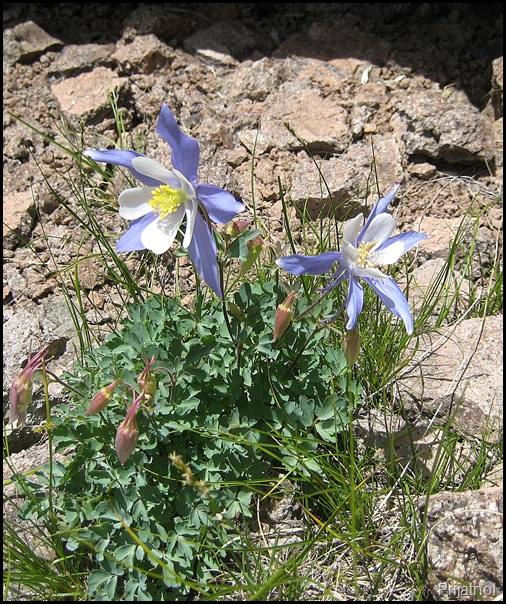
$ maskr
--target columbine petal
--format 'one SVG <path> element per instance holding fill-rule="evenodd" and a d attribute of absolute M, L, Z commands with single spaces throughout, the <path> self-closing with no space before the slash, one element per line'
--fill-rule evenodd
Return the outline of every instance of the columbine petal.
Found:
<path fill-rule="evenodd" d="M 152 212 L 152 208 L 148 203 L 152 196 L 153 187 L 136 187 L 138 188 L 126 189 L 120 194 L 118 199 L 120 216 L 128 220 L 134 220 Z"/>
<path fill-rule="evenodd" d="M 343 228 L 343 239 L 352 244 L 355 248 L 357 245 L 357 239 L 361 228 L 363 223 L 363 214 L 359 214 L 354 218 L 346 222 Z"/>
<path fill-rule="evenodd" d="M 413 320 L 408 303 L 403 293 L 393 279 L 389 278 L 385 279 L 363 278 L 376 293 L 388 309 L 396 316 L 400 317 L 404 322 L 408 334 L 411 335 L 413 331 Z"/>
<path fill-rule="evenodd" d="M 396 184 L 390 192 L 384 198 L 380 198 L 376 203 L 370 213 L 367 219 L 363 229 L 359 236 L 359 239 L 368 228 L 373 219 L 378 215 L 382 213 L 386 212 L 388 207 L 393 200 L 400 186 L 399 184 Z"/>
<path fill-rule="evenodd" d="M 191 182 L 196 182 L 199 162 L 199 146 L 197 141 L 183 133 L 180 129 L 170 109 L 164 104 L 162 107 L 156 129 L 156 132 L 161 135 L 171 148 L 173 153 L 172 158 L 172 163 L 175 169 L 179 171 Z"/>
<path fill-rule="evenodd" d="M 121 236 L 116 245 L 116 250 L 119 252 L 128 252 L 146 249 L 146 246 L 142 243 L 141 238 L 144 229 L 152 222 L 156 220 L 157 216 L 153 212 L 131 222 L 127 231 Z"/>
<path fill-rule="evenodd" d="M 397 242 L 401 242 L 403 247 L 403 251 L 401 255 L 405 253 L 415 245 L 428 237 L 428 235 L 414 231 L 408 231 L 410 232 L 401 233 L 394 236 L 389 239 L 380 246 L 375 250 L 378 254 L 391 245 L 395 243 L 397 246 Z"/>
<path fill-rule="evenodd" d="M 348 269 L 353 270 L 359 257 L 358 249 L 351 243 L 347 240 L 343 238 L 342 247 L 342 262 L 344 266 Z"/>
<path fill-rule="evenodd" d="M 388 240 L 383 246 L 381 250 L 374 253 L 374 259 L 375 263 L 382 265 L 388 265 L 397 262 L 400 257 L 404 254 L 404 246 L 402 241 L 396 240 L 394 241 Z"/>
<path fill-rule="evenodd" d="M 396 221 L 390 214 L 382 213 L 375 217 L 373 221 L 371 221 L 367 229 L 364 231 L 359 240 L 361 242 L 376 242 L 378 246 L 384 243 L 390 236 L 395 229 L 396 225 Z"/>
<path fill-rule="evenodd" d="M 358 318 L 363 308 L 363 288 L 358 279 L 350 278 L 349 281 L 349 287 L 347 299 L 346 310 L 348 317 L 348 321 L 345 328 L 349 330 L 356 326 Z"/>
<path fill-rule="evenodd" d="M 185 213 L 184 205 L 181 205 L 173 212 L 162 219 L 158 218 L 146 226 L 141 235 L 141 242 L 146 248 L 157 254 L 161 254 L 167 251 L 174 241 Z"/>
<path fill-rule="evenodd" d="M 185 203 L 186 223 L 186 228 L 185 233 L 182 244 L 183 247 L 188 248 L 189 245 L 193 236 L 194 226 L 197 214 L 198 214 L 198 205 L 196 200 L 192 199 Z"/>
<path fill-rule="evenodd" d="M 133 167 L 141 174 L 151 179 L 159 184 L 168 184 L 174 188 L 180 189 L 181 187 L 180 179 L 172 172 L 157 162 L 147 157 L 139 157 L 132 160 Z"/>
<path fill-rule="evenodd" d="M 121 166 L 129 169 L 133 176 L 142 183 L 148 186 L 157 186 L 161 183 L 151 178 L 136 170 L 132 163 L 133 160 L 140 157 L 147 157 L 142 154 L 131 150 L 108 150 L 104 151 L 90 150 L 85 150 L 83 153 L 84 156 L 88 157 L 97 162 L 103 162 Z"/>
<path fill-rule="evenodd" d="M 336 262 L 341 261 L 343 255 L 339 252 L 326 252 L 319 255 L 313 256 L 308 256 L 297 254 L 284 257 L 276 260 L 276 264 L 281 268 L 295 275 L 310 274 L 315 275 L 324 273 L 330 270 Z"/>
<path fill-rule="evenodd" d="M 218 297 L 223 298 L 222 292 L 219 280 L 216 245 L 212 234 L 205 220 L 198 211 L 195 216 L 194 235 L 188 247 L 188 253 L 198 273 L 208 286 L 211 287 Z"/>
<path fill-rule="evenodd" d="M 381 271 L 381 270 L 374 267 L 355 267 L 351 272 L 354 276 L 362 278 L 368 277 L 379 278 L 386 278 L 389 276 Z"/>
<path fill-rule="evenodd" d="M 207 184 L 200 184 L 196 186 L 198 200 L 202 203 L 210 218 L 214 223 L 221 224 L 228 222 L 245 209 L 243 204 L 239 202 L 228 192 L 216 186 Z"/>

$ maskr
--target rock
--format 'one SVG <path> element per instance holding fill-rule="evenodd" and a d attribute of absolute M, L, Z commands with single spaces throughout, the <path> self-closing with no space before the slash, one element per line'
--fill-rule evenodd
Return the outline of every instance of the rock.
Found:
<path fill-rule="evenodd" d="M 78 346 L 79 339 L 75 327 L 64 300 L 60 298 L 43 301 L 38 304 L 31 302 L 26 304 L 24 308 L 8 317 L 4 324 L 3 342 L 4 350 L 3 382 L 4 386 L 3 393 L 4 413 L 8 403 L 8 391 L 13 380 L 27 361 L 30 352 L 35 353 L 45 345 L 51 346 L 57 353 L 57 361 L 52 361 L 51 370 L 67 369 L 73 361 L 73 346 Z M 45 402 L 39 397 L 34 397 L 34 406 L 30 411 L 30 415 L 42 412 Z M 71 342 L 67 350 L 67 342 Z"/>
<path fill-rule="evenodd" d="M 347 220 L 364 209 L 356 199 L 363 181 L 359 172 L 339 158 L 328 159 L 317 162 L 317 168 L 314 162 L 305 156 L 300 159 L 295 168 L 290 191 L 290 196 L 295 206 L 312 220 L 316 220 L 320 217 L 333 216 L 338 220 Z"/>
<path fill-rule="evenodd" d="M 237 65 L 236 69 L 224 77 L 220 87 L 221 91 L 227 98 L 236 102 L 243 101 L 247 99 L 256 103 L 263 101 L 286 80 L 290 71 L 290 67 L 283 61 L 265 57 L 255 61 L 246 61 Z"/>
<path fill-rule="evenodd" d="M 334 64 L 347 64 L 353 68 L 365 61 L 373 60 L 378 65 L 382 65 L 387 61 L 391 46 L 388 40 L 380 37 L 370 32 L 366 32 L 345 15 L 337 21 L 331 22 L 318 21 L 311 24 L 306 35 L 297 33 L 287 39 L 278 49 L 274 56 L 285 56 L 294 55 L 316 58 Z"/>
<path fill-rule="evenodd" d="M 89 72 L 81 74 L 75 77 L 66 79 L 61 82 L 51 86 L 51 90 L 58 101 L 63 112 L 69 117 L 79 118 L 89 124 L 97 123 L 112 114 L 109 97 L 111 92 L 116 91 L 119 97 L 122 97 L 128 81 L 126 77 L 118 77 L 115 72 L 108 68 L 99 66 Z"/>
<path fill-rule="evenodd" d="M 25 190 L 11 193 L 3 196 L 3 243 L 6 248 L 13 250 L 19 245 L 28 239 L 30 233 L 33 227 L 35 216 L 35 206 L 32 190 Z"/>
<path fill-rule="evenodd" d="M 440 162 L 450 164 L 467 164 L 480 162 L 493 163 L 495 155 L 495 145 L 491 127 L 486 120 L 469 102 L 463 93 L 455 92 L 446 98 L 440 90 L 421 90 L 417 93 L 406 95 L 396 103 L 397 112 L 395 120 L 400 137 L 404 143 L 406 152 L 409 156 L 425 156 L 433 162 Z"/>
<path fill-rule="evenodd" d="M 129 42 L 120 45 L 111 57 L 119 63 L 122 74 L 126 75 L 134 73 L 149 74 L 161 69 L 167 69 L 171 64 L 173 57 L 170 47 L 163 43 L 153 34 L 138 35 Z"/>
<path fill-rule="evenodd" d="M 474 601 L 479 600 L 490 601 L 502 599 L 503 583 L 503 499 L 502 488 L 488 487 L 480 490 L 457 493 L 442 492 L 431 496 L 427 503 L 427 498 L 420 498 L 417 502 L 421 515 L 427 517 L 427 562 L 429 570 L 426 587 L 435 601 Z"/>
<path fill-rule="evenodd" d="M 502 56 L 495 59 L 492 63 L 492 72 L 491 99 L 495 120 L 499 119 L 503 117 L 503 58 Z"/>
<path fill-rule="evenodd" d="M 3 58 L 4 64 L 12 65 L 17 62 L 31 62 L 50 49 L 60 48 L 63 44 L 60 40 L 49 35 L 42 28 L 32 21 L 23 22 L 10 29 L 4 30 L 3 44 L 4 52 Z"/>
<path fill-rule="evenodd" d="M 109 66 L 112 62 L 110 58 L 115 49 L 113 44 L 72 44 L 64 47 L 62 51 L 48 68 L 48 75 L 60 80 L 64 77 L 73 77 L 85 71 L 90 71 L 90 66 Z"/>
<path fill-rule="evenodd" d="M 125 17 L 123 27 L 123 38 L 128 41 L 134 40 L 137 36 L 154 35 L 160 40 L 173 45 L 179 44 L 198 29 L 208 25 L 209 20 L 189 11 L 173 9 L 170 4 L 158 4 L 147 5 L 143 4 L 131 12 Z"/>
<path fill-rule="evenodd" d="M 430 421 L 422 419 L 412 423 L 407 421 L 395 413 L 369 409 L 365 417 L 358 417 L 355 426 L 357 435 L 369 446 L 382 453 L 384 463 L 390 463 L 393 453 L 398 464 L 402 467 L 408 467 L 419 478 L 428 480 L 431 475 L 439 470 L 444 460 L 439 451 L 442 440 L 448 438 L 447 433 L 442 429 Z M 464 441 L 455 444 L 453 455 L 459 462 L 459 474 L 455 479 L 463 479 L 466 472 L 472 471 L 475 461 L 471 445 Z"/>
<path fill-rule="evenodd" d="M 267 142 L 267 148 L 286 148 L 292 150 L 299 150 L 305 147 L 313 153 L 342 153 L 351 142 L 352 138 L 347 112 L 332 99 L 320 95 L 317 91 L 304 88 L 297 82 L 290 82 L 283 85 L 280 91 L 269 96 L 269 104 L 262 118 L 261 130 Z"/>
<path fill-rule="evenodd" d="M 184 40 L 183 46 L 188 53 L 196 53 L 203 58 L 228 66 L 235 66 L 238 60 L 246 58 L 256 46 L 256 37 L 252 34 L 251 30 L 242 23 L 238 21 L 224 21 L 215 23 L 209 27 L 199 31 Z"/>
<path fill-rule="evenodd" d="M 438 333 L 422 334 L 419 339 L 419 348 L 410 366 L 399 379 L 399 390 L 403 405 L 408 412 L 432 417 L 436 415 L 444 422 L 452 418 L 452 423 L 461 433 L 490 441 L 496 441 L 499 437 L 503 414 L 502 402 L 503 384 L 503 351 L 502 347 L 503 317 L 499 315 L 491 317 L 467 319 L 451 328 L 441 328 Z"/>

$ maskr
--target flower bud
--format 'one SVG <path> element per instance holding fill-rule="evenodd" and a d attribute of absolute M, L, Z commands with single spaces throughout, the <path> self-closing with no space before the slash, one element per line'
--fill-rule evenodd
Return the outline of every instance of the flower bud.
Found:
<path fill-rule="evenodd" d="M 122 421 L 117 430 L 115 442 L 115 448 L 121 465 L 124 465 L 128 458 L 134 450 L 136 445 L 139 434 L 139 431 L 136 420 L 136 415 L 144 395 L 141 393 L 134 401 L 127 413 L 124 420 Z"/>
<path fill-rule="evenodd" d="M 27 409 L 32 401 L 33 391 L 33 379 L 34 373 L 42 367 L 44 357 L 48 351 L 48 347 L 45 347 L 32 357 L 30 357 L 26 365 L 14 380 L 11 386 L 9 394 L 10 408 L 10 414 L 9 421 L 12 423 L 17 420 L 20 425 L 24 424 L 26 420 Z"/>
<path fill-rule="evenodd" d="M 156 361 L 154 354 L 149 362 L 146 361 L 146 366 L 142 373 L 139 376 L 137 382 L 139 387 L 147 400 L 149 400 L 153 398 L 157 388 L 157 381 L 155 376 L 151 371 L 151 367 Z"/>
<path fill-rule="evenodd" d="M 247 272 L 253 265 L 258 258 L 263 247 L 265 243 L 262 237 L 258 236 L 249 240 L 246 244 L 248 251 L 246 259 L 242 262 L 240 270 L 240 275 L 244 276 Z"/>
<path fill-rule="evenodd" d="M 273 336 L 275 340 L 279 340 L 284 334 L 288 328 L 293 317 L 293 311 L 292 309 L 293 299 L 295 292 L 291 291 L 283 302 L 277 308 L 274 323 L 274 332 Z"/>
<path fill-rule="evenodd" d="M 225 233 L 231 237 L 236 238 L 254 223 L 251 219 L 244 219 L 242 220 L 237 220 L 229 223 L 226 228 Z"/>
<path fill-rule="evenodd" d="M 85 413 L 86 416 L 102 411 L 108 404 L 111 400 L 116 387 L 120 381 L 119 379 L 116 379 L 108 385 L 100 389 L 95 395 L 91 401 Z"/>
<path fill-rule="evenodd" d="M 359 355 L 360 349 L 360 339 L 359 332 L 357 327 L 346 331 L 343 338 L 342 346 L 347 362 L 349 368 L 351 368 L 355 363 Z"/>

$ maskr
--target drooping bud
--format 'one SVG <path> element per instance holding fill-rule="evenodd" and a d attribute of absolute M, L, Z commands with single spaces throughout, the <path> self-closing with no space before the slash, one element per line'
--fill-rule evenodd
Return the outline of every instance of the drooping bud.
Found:
<path fill-rule="evenodd" d="M 357 360 L 360 350 L 360 337 L 359 332 L 357 327 L 346 331 L 343 338 L 342 346 L 347 362 L 349 369 L 353 366 Z"/>
<path fill-rule="evenodd" d="M 115 442 L 115 448 L 121 465 L 125 464 L 128 458 L 134 450 L 136 445 L 139 434 L 139 431 L 136 420 L 136 415 L 144 396 L 142 392 L 134 401 L 127 413 L 124 420 L 122 421 L 117 430 Z"/>
<path fill-rule="evenodd" d="M 246 244 L 248 251 L 247 257 L 242 263 L 240 270 L 240 275 L 244 276 L 247 272 L 253 265 L 258 258 L 263 247 L 265 243 L 262 237 L 258 236 L 249 240 Z"/>
<path fill-rule="evenodd" d="M 295 291 L 291 291 L 286 298 L 283 303 L 279 304 L 276 311 L 274 323 L 274 332 L 273 336 L 275 340 L 279 340 L 284 334 L 288 328 L 293 317 L 293 311 L 292 307 Z"/>
<path fill-rule="evenodd" d="M 144 394 L 146 401 L 150 400 L 153 398 L 157 388 L 157 381 L 155 376 L 151 370 L 151 367 L 156 361 L 154 354 L 149 362 L 145 361 L 146 363 L 146 367 L 139 376 L 137 382 L 140 389 L 143 394 Z"/>
<path fill-rule="evenodd" d="M 33 379 L 34 373 L 42 367 L 44 357 L 48 351 L 48 347 L 45 347 L 28 360 L 27 364 L 13 381 L 9 392 L 10 410 L 9 422 L 14 423 L 17 419 L 18 425 L 23 425 L 26 420 L 27 409 L 32 401 L 33 391 Z"/>
<path fill-rule="evenodd" d="M 249 227 L 254 223 L 251 219 L 244 219 L 242 220 L 237 220 L 229 223 L 225 230 L 226 234 L 233 238 L 237 237 L 241 234 Z"/>
<path fill-rule="evenodd" d="M 85 413 L 86 416 L 102 411 L 108 404 L 111 400 L 116 387 L 120 381 L 117 377 L 115 380 L 108 385 L 100 389 L 95 395 L 91 401 Z"/>

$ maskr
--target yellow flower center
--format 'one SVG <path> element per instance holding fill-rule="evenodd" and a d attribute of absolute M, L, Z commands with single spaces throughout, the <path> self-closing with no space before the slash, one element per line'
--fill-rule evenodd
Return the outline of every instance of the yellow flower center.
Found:
<path fill-rule="evenodd" d="M 179 206 L 185 202 L 187 195 L 181 190 L 174 189 L 169 185 L 161 185 L 152 192 L 152 196 L 148 203 L 152 207 L 154 212 L 158 214 L 161 219 L 165 218 L 167 215 L 176 211 Z"/>
<path fill-rule="evenodd" d="M 368 257 L 371 251 L 375 246 L 377 242 L 372 242 L 365 242 L 360 244 L 357 250 L 358 252 L 357 264 L 358 264 L 364 268 L 367 268 L 375 266 L 375 264 L 371 258 Z"/>

